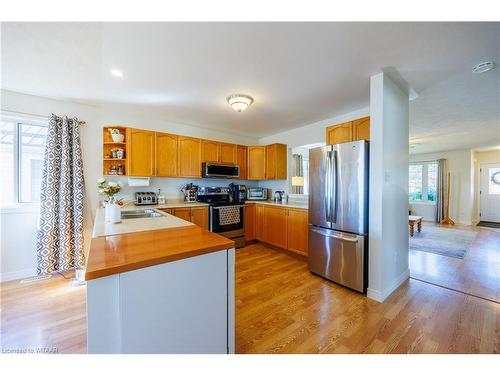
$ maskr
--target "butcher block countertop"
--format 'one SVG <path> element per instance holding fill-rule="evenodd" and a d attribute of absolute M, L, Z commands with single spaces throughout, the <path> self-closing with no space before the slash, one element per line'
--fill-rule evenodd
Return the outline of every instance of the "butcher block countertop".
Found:
<path fill-rule="evenodd" d="M 89 280 L 143 268 L 193 257 L 234 247 L 233 241 L 195 225 L 187 226 L 98 237 L 93 238 L 88 258 L 85 279 Z"/>

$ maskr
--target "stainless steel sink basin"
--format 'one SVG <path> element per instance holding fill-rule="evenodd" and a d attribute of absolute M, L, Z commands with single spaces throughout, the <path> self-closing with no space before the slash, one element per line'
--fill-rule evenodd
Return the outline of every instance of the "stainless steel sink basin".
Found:
<path fill-rule="evenodd" d="M 160 213 L 152 209 L 138 209 L 136 210 L 132 210 L 122 211 L 121 214 L 121 219 L 126 219 L 145 218 L 155 218 L 165 216 Z"/>

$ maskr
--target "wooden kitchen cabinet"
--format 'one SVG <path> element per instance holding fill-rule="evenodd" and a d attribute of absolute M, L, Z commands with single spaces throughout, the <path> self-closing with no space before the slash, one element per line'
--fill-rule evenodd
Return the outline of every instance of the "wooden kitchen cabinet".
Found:
<path fill-rule="evenodd" d="M 255 231 L 256 217 L 256 204 L 245 204 L 244 209 L 244 220 L 245 236 L 245 240 L 248 241 L 252 241 L 256 239 Z"/>
<path fill-rule="evenodd" d="M 247 156 L 248 148 L 245 146 L 237 145 L 237 157 L 236 164 L 239 165 L 240 169 L 240 175 L 239 179 L 244 180 L 248 179 L 247 178 Z"/>
<path fill-rule="evenodd" d="M 266 146 L 248 146 L 248 153 L 247 164 L 248 162 L 247 176 L 248 180 L 262 180 L 266 179 Z"/>
<path fill-rule="evenodd" d="M 126 132 L 127 142 L 126 148 L 127 162 L 127 174 L 131 176 L 150 176 L 154 175 L 155 153 L 155 132 L 141 129 L 127 128 Z"/>
<path fill-rule="evenodd" d="M 220 143 L 220 159 L 219 157 L 220 162 L 225 163 L 237 164 L 237 145 L 233 144 L 225 143 Z"/>
<path fill-rule="evenodd" d="M 178 138 L 178 154 L 179 176 L 182 177 L 186 177 L 201 178 L 201 166 L 202 154 L 201 139 L 194 138 L 190 137 L 180 136 Z"/>
<path fill-rule="evenodd" d="M 348 142 L 352 141 L 353 137 L 353 133 L 352 122 L 348 122 L 332 126 L 327 128 L 326 133 L 327 144 L 336 144 Z"/>
<path fill-rule="evenodd" d="M 207 140 L 202 140 L 202 162 L 219 162 L 220 160 L 220 146 L 219 142 Z"/>
<path fill-rule="evenodd" d="M 173 211 L 173 215 L 187 221 L 191 221 L 191 208 L 174 208 Z"/>
<path fill-rule="evenodd" d="M 275 246 L 285 249 L 287 249 L 287 210 L 281 207 L 268 205 L 264 205 L 264 228 L 263 241 Z"/>
<path fill-rule="evenodd" d="M 171 209 L 171 214 L 180 218 L 184 220 L 189 221 L 199 226 L 208 230 L 208 207 L 184 207 L 180 208 L 175 208 Z M 170 210 L 168 209 L 162 209 L 160 210 L 170 213 L 164 210 Z"/>
<path fill-rule="evenodd" d="M 307 255 L 308 251 L 308 211 L 303 209 L 297 209 L 289 208 L 287 217 L 287 250 L 298 253 L 303 255 Z"/>
<path fill-rule="evenodd" d="M 359 140 L 365 140 L 369 141 L 370 139 L 370 116 L 352 121 L 353 133 L 353 139 L 354 141 Z"/>
<path fill-rule="evenodd" d="M 174 215 L 174 209 L 172 208 L 160 208 L 159 210 L 168 214 L 173 215 Z"/>
<path fill-rule="evenodd" d="M 208 222 L 208 207 L 192 207 L 191 210 L 191 217 L 190 221 L 195 224 L 203 228 L 208 230 L 209 227 Z"/>
<path fill-rule="evenodd" d="M 264 205 L 257 204 L 256 206 L 255 215 L 255 238 L 260 241 L 266 242 L 264 236 Z"/>
<path fill-rule="evenodd" d="M 275 143 L 276 144 L 266 145 L 266 167 L 265 172 L 266 180 L 283 180 L 287 179 L 287 147 L 285 144 L 281 144 Z"/>
<path fill-rule="evenodd" d="M 159 177 L 178 177 L 178 136 L 172 134 L 156 132 L 155 137 L 156 156 L 155 159 L 155 175 Z"/>

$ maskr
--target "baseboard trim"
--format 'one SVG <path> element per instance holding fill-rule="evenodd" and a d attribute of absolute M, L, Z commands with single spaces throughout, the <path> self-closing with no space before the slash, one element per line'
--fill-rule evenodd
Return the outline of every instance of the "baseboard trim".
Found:
<path fill-rule="evenodd" d="M 410 272 L 407 268 L 393 283 L 388 289 L 383 292 L 375 289 L 368 288 L 367 293 L 367 297 L 381 303 L 385 301 L 390 295 L 410 277 Z"/>
<path fill-rule="evenodd" d="M 38 274 L 37 273 L 36 269 L 24 269 L 18 271 L 8 272 L 0 274 L 0 282 L 5 282 L 14 280 L 27 278 L 36 276 Z"/>

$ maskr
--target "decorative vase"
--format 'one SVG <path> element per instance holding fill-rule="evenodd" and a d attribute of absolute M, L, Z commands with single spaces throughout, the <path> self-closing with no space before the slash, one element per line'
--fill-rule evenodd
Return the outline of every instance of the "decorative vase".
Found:
<path fill-rule="evenodd" d="M 110 202 L 106 204 L 105 209 L 105 221 L 108 223 L 120 223 L 121 221 L 121 211 L 120 206 L 113 202 Z"/>
<path fill-rule="evenodd" d="M 112 134 L 111 135 L 111 136 L 113 140 L 113 142 L 123 142 L 124 140 L 124 135 L 120 133 L 114 133 Z"/>

